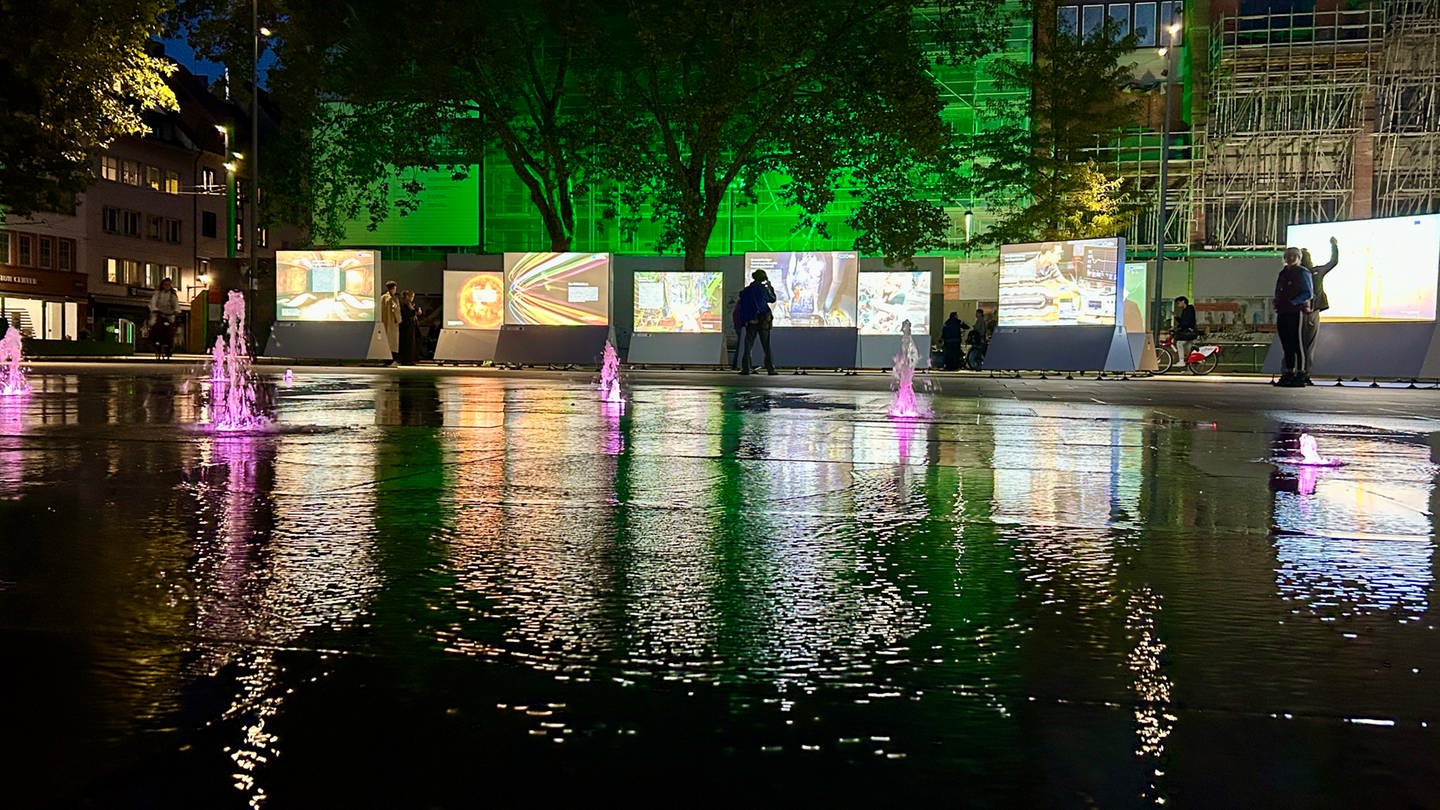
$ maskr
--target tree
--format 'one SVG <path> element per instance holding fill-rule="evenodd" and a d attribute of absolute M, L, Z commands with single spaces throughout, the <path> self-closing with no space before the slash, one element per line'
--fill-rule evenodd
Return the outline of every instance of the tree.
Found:
<path fill-rule="evenodd" d="M 147 132 L 143 117 L 146 110 L 176 109 L 176 99 L 164 80 L 173 66 L 150 53 L 150 37 L 160 31 L 159 16 L 169 4 L 155 0 L 95 0 L 80 5 L 70 0 L 2 0 L 0 8 L 0 105 L 5 111 L 4 125 L 0 127 L 0 215 L 27 215 L 38 210 L 65 210 L 68 200 L 94 182 L 93 163 L 98 152 L 119 137 Z"/>
<path fill-rule="evenodd" d="M 628 203 L 649 202 L 652 218 L 664 225 L 659 249 L 681 246 L 687 268 L 700 269 L 723 202 L 732 186 L 745 190 L 762 172 L 779 171 L 791 178 L 783 197 L 800 208 L 804 225 L 833 203 L 837 182 L 848 172 L 858 183 L 860 209 L 848 222 L 861 231 L 860 245 L 905 261 L 918 250 L 938 244 L 947 224 L 942 202 L 932 194 L 947 187 L 943 177 L 955 169 L 950 133 L 938 116 L 942 106 L 922 46 L 940 44 L 957 58 L 970 58 L 993 48 L 1005 19 L 996 0 L 955 0 L 925 4 L 887 0 L 632 0 L 601 23 L 609 40 L 626 45 L 609 51 L 609 68 L 589 91 L 602 122 L 597 131 L 613 175 L 625 179 Z"/>
<path fill-rule="evenodd" d="M 341 8 L 326 0 L 284 0 L 266 12 L 285 21 L 275 42 L 277 65 L 269 74 L 270 90 L 287 114 L 274 176 L 267 179 L 272 204 L 312 221 L 316 240 L 339 238 L 347 221 L 366 215 L 372 227 L 393 213 L 404 215 L 415 210 L 423 185 L 416 172 L 443 170 L 460 179 L 497 146 L 526 188 L 555 251 L 569 250 L 575 234 L 574 199 L 592 180 L 584 137 L 591 123 L 569 100 L 583 65 L 577 55 L 590 44 L 588 0 L 494 0 L 484 3 L 436 3 L 419 0 L 353 0 Z M 235 26 L 226 23 L 234 5 L 224 0 L 185 0 L 177 16 L 177 27 L 189 32 L 198 52 L 233 63 L 241 46 L 248 73 L 249 45 L 229 38 Z"/>
<path fill-rule="evenodd" d="M 992 226 L 973 240 L 976 244 L 995 244 L 1066 238 L 1114 236 L 1130 225 L 1139 209 L 1127 181 L 1106 173 L 1094 158 L 1094 148 L 1108 143 L 1136 120 L 1139 99 L 1123 88 L 1132 77 L 1121 59 L 1134 49 L 1133 38 L 1119 36 L 1111 26 L 1086 38 L 1056 30 L 1055 0 L 1036 1 L 1037 30 L 1035 54 L 1033 60 L 999 59 L 992 64 L 993 77 L 999 89 L 1028 91 L 1028 98 L 992 102 L 987 117 L 997 124 L 967 139 L 973 161 L 972 180 L 976 194 L 1001 214 Z"/>

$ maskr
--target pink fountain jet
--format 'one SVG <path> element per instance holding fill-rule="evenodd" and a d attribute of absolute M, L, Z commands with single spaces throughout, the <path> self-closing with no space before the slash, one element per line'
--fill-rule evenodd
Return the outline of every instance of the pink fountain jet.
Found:
<path fill-rule="evenodd" d="M 600 375 L 599 391 L 601 401 L 608 403 L 624 403 L 620 388 L 619 366 L 618 355 L 612 344 L 607 340 L 604 352 Z"/>
<path fill-rule="evenodd" d="M 225 333 L 217 338 L 212 354 L 210 402 L 210 422 L 213 429 L 223 432 L 249 431 L 264 428 L 269 422 L 256 404 L 256 384 L 251 369 L 251 362 L 245 330 L 245 303 L 242 293 L 231 290 L 223 310 Z"/>
<path fill-rule="evenodd" d="M 22 352 L 22 334 L 19 328 L 11 326 L 0 340 L 0 396 L 17 396 L 26 394 L 30 391 L 25 372 L 21 365 L 23 359 Z"/>
<path fill-rule="evenodd" d="M 928 416 L 930 412 L 920 400 L 914 388 L 913 379 L 919 356 L 912 337 L 910 320 L 906 319 L 901 325 L 902 332 L 900 352 L 894 357 L 893 378 L 892 386 L 894 390 L 888 412 L 891 417 L 910 419 Z"/>

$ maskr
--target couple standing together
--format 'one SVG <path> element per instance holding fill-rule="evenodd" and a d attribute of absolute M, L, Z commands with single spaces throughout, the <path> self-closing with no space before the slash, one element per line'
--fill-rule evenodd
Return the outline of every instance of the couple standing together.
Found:
<path fill-rule="evenodd" d="M 385 285 L 386 290 L 381 299 L 381 319 L 383 329 L 392 359 L 387 365 L 415 365 L 418 359 L 419 345 L 419 323 L 420 309 L 415 303 L 415 294 L 410 289 L 398 294 L 396 281 L 387 281 Z"/>
<path fill-rule="evenodd" d="M 752 283 L 742 291 L 732 313 L 732 320 L 739 338 L 737 363 L 740 367 L 740 374 L 747 375 L 752 373 L 751 351 L 756 338 L 760 341 L 764 357 L 764 366 L 768 374 L 776 375 L 771 351 L 770 334 L 773 323 L 773 315 L 770 305 L 778 299 L 765 271 L 757 270 L 752 273 Z"/>
<path fill-rule="evenodd" d="M 1324 265 L 1314 266 L 1308 251 L 1289 246 L 1284 253 L 1284 264 L 1277 279 L 1274 298 L 1277 330 L 1283 350 L 1282 376 L 1275 384 L 1282 387 L 1303 387 L 1310 384 L 1309 371 L 1319 324 L 1319 313 L 1330 307 L 1323 286 L 1324 276 L 1338 264 L 1338 241 L 1331 236 L 1331 260 Z"/>

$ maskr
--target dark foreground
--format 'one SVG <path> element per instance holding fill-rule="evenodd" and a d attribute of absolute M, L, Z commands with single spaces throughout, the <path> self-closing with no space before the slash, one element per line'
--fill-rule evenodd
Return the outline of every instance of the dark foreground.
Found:
<path fill-rule="evenodd" d="M 891 422 L 879 378 L 780 378 L 741 388 L 727 375 L 634 375 L 625 412 L 597 404 L 584 376 L 297 371 L 295 384 L 276 389 L 279 424 L 267 435 L 216 437 L 198 428 L 197 390 L 168 368 L 45 368 L 30 398 L 0 402 L 0 709 L 7 806 L 412 807 L 599 801 L 674 805 L 725 802 L 974 806 L 1440 806 L 1440 643 L 1435 634 L 1435 463 L 1440 393 L 1362 389 L 1279 391 L 1258 384 L 946 380 L 932 420 Z M 1304 429 L 1345 467 L 1307 470 L 1271 464 Z"/>

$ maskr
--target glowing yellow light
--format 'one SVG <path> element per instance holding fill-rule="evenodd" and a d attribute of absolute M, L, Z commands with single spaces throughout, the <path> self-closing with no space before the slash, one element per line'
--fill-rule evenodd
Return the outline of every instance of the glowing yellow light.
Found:
<path fill-rule="evenodd" d="M 237 165 L 233 162 L 227 162 L 222 165 L 227 171 L 232 172 L 236 171 Z"/>

